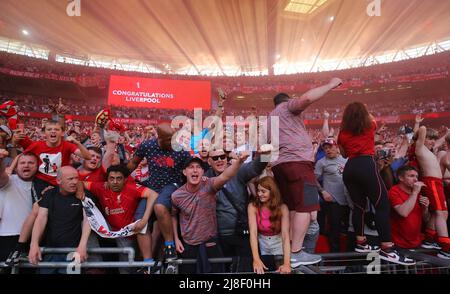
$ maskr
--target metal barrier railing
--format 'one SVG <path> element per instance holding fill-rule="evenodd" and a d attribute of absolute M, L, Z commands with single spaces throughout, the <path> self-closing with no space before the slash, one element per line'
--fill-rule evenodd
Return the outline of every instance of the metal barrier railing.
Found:
<path fill-rule="evenodd" d="M 372 261 L 366 253 L 348 252 L 330 253 L 321 254 L 323 260 L 318 264 L 305 266 L 301 266 L 293 270 L 293 274 L 365 274 L 369 273 L 369 265 Z M 441 259 L 430 254 L 435 252 L 428 250 L 424 250 L 400 250 L 407 256 L 416 260 L 416 265 L 412 266 L 407 266 L 390 263 L 382 261 L 378 266 L 378 273 L 383 274 L 450 274 L 450 260 Z M 78 265 L 81 268 L 139 268 L 144 267 L 149 268 L 155 266 L 155 262 L 134 261 L 135 255 L 134 249 L 130 247 L 123 248 L 92 248 L 88 249 L 88 253 L 93 254 L 127 254 L 127 261 L 119 261 L 85 262 Z M 31 264 L 27 262 L 20 262 L 18 266 L 14 266 L 10 269 L 12 274 L 18 274 L 20 268 L 66 268 L 74 265 L 73 261 L 61 262 L 40 262 L 36 265 Z M 177 259 L 161 265 L 160 273 L 175 274 L 179 272 L 179 267 L 185 265 L 192 265 L 197 263 L 197 259 Z M 43 254 L 66 254 L 74 252 L 75 248 L 41 248 Z M 215 263 L 230 264 L 235 260 L 230 257 L 225 257 L 221 258 L 210 258 L 209 262 L 213 264 Z M 274 260 L 282 261 L 282 256 L 276 256 Z M 252 274 L 252 272 L 240 272 L 237 274 Z M 0 263 L 0 267 L 7 267 L 4 263 Z"/>
<path fill-rule="evenodd" d="M 323 259 L 319 266 L 320 271 L 327 274 L 366 274 L 370 273 L 387 274 L 427 274 L 431 273 L 436 274 L 450 274 L 450 260 L 442 259 L 432 255 L 436 252 L 432 250 L 422 249 L 413 250 L 397 249 L 407 256 L 416 260 L 416 264 L 412 266 L 408 266 L 391 263 L 380 260 L 380 262 L 377 266 L 376 271 L 374 271 L 374 266 L 369 266 L 369 264 L 373 262 L 373 258 L 368 258 L 368 255 L 363 253 L 350 252 L 338 253 L 330 253 L 322 254 Z"/>
<path fill-rule="evenodd" d="M 127 254 L 127 261 L 107 261 L 89 262 L 89 261 L 77 264 L 72 261 L 60 262 L 40 262 L 36 265 L 32 264 L 27 261 L 22 261 L 17 265 L 11 267 L 11 274 L 18 274 L 20 268 L 33 268 L 37 269 L 42 268 L 67 268 L 76 265 L 81 269 L 96 268 L 136 268 L 147 267 L 149 268 L 155 265 L 155 262 L 135 261 L 135 250 L 131 247 L 124 247 L 122 248 L 88 248 L 87 250 L 88 254 Z M 75 248 L 43 248 L 41 250 L 42 255 L 49 254 L 67 254 L 75 252 Z M 9 266 L 2 262 L 0 266 L 4 268 Z"/>

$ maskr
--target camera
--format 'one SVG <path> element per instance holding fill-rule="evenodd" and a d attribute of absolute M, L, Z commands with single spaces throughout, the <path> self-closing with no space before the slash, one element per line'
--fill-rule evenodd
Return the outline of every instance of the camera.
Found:
<path fill-rule="evenodd" d="M 401 135 L 406 135 L 414 132 L 412 128 L 405 124 L 406 125 L 401 126 L 399 129 L 398 134 Z"/>
<path fill-rule="evenodd" d="M 391 157 L 391 150 L 386 148 L 385 148 L 378 150 L 376 154 L 376 159 L 378 160 L 382 159 L 380 160 L 389 159 L 387 158 Z"/>

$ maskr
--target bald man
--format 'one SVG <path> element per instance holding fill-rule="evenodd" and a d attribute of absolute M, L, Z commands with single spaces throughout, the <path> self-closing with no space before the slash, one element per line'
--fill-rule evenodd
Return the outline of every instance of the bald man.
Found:
<path fill-rule="evenodd" d="M 37 217 L 33 227 L 29 256 L 30 263 L 36 264 L 43 259 L 40 250 L 40 241 L 47 227 L 45 240 L 42 245 L 46 247 L 67 247 L 76 248 L 75 254 L 75 258 L 79 257 L 80 262 L 86 261 L 87 255 L 87 244 L 90 232 L 90 226 L 82 207 L 81 201 L 76 198 L 75 194 L 79 178 L 77 170 L 69 166 L 64 166 L 59 169 L 57 173 L 57 188 L 47 191 L 40 202 L 40 205 Z M 67 254 L 49 254 L 44 256 L 44 261 L 49 262 L 60 262 L 67 261 Z M 50 269 L 41 268 L 38 273 L 45 274 L 49 274 L 58 273 L 63 274 L 68 272 L 65 268 L 55 269 Z"/>
<path fill-rule="evenodd" d="M 191 158 L 190 154 L 185 151 L 173 151 L 171 141 L 175 131 L 168 123 L 163 123 L 157 126 L 157 131 L 158 137 L 153 139 L 147 140 L 141 143 L 128 165 L 130 172 L 134 170 L 145 157 L 147 160 L 150 177 L 141 184 L 155 191 L 159 194 L 154 206 L 155 214 L 158 220 L 158 224 L 165 241 L 165 247 L 164 251 L 166 260 L 169 261 L 176 258 L 174 239 L 171 216 L 170 212 L 172 208 L 171 194 L 183 185 L 183 175 L 182 171 L 187 160 Z M 135 216 L 136 219 L 141 219 L 144 214 L 146 205 L 146 199 L 142 199 Z M 148 228 L 152 227 L 152 223 L 155 219 L 151 219 Z"/>

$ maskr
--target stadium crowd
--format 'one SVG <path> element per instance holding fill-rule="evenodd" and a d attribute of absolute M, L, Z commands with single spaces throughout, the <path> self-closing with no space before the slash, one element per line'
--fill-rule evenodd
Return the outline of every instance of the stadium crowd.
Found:
<path fill-rule="evenodd" d="M 448 97 L 374 104 L 351 103 L 326 109 L 314 107 L 314 103 L 344 83 L 341 79 L 334 78 L 294 99 L 283 93 L 275 95 L 273 110 L 227 110 L 223 98 L 209 114 L 218 116 L 258 114 L 279 118 L 279 140 L 265 141 L 253 146 L 249 131 L 240 134 L 234 126 L 226 125 L 222 134 L 215 122 L 204 128 L 201 122 L 190 119 L 183 121 L 179 130 L 159 121 L 168 121 L 181 114 L 193 118 L 192 111 L 120 108 L 61 99 L 57 100 L 30 96 L 3 96 L 0 108 L 0 260 L 11 266 L 25 259 L 36 265 L 39 261 L 66 261 L 66 255 L 41 253 L 40 247 L 74 247 L 80 261 L 97 261 L 107 257 L 87 253 L 87 248 L 108 247 L 135 247 L 139 253 L 137 259 L 156 263 L 154 267 L 138 269 L 139 273 L 156 272 L 160 261 L 172 261 L 178 258 L 195 258 L 197 264 L 181 266 L 181 273 L 235 272 L 257 272 L 275 271 L 286 273 L 299 266 L 320 263 L 321 257 L 316 251 L 319 234 L 327 237 L 328 251 L 379 252 L 381 258 L 389 262 L 412 266 L 416 261 L 406 257 L 398 248 L 409 249 L 421 247 L 434 250 L 438 257 L 450 260 L 450 240 L 448 236 L 448 199 L 450 195 L 450 131 L 447 125 L 438 130 L 427 128 L 422 113 L 448 111 Z M 375 123 L 374 117 L 396 114 L 416 114 L 414 127 L 403 126 L 400 130 Z M 155 124 L 121 125 L 119 118 L 137 118 L 155 120 Z M 303 119 L 323 119 L 322 129 L 306 129 Z M 48 113 L 52 118 L 16 118 L 22 112 Z M 233 257 L 232 264 L 210 264 L 207 258 Z M 85 115 L 95 117 L 92 121 L 72 121 L 71 115 Z M 341 128 L 331 128 L 330 119 L 342 118 Z M 38 273 L 65 273 L 61 270 L 39 268 Z M 347 238 L 347 245 L 342 247 L 342 235 Z M 131 273 L 131 269 L 123 268 L 119 273 Z M 105 272 L 95 268 L 86 272 Z"/>

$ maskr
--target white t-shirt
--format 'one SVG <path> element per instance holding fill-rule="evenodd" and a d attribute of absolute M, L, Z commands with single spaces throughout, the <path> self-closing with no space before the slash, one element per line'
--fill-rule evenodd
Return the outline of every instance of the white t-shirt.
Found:
<path fill-rule="evenodd" d="M 25 220 L 32 210 L 32 198 L 31 193 L 32 181 L 28 182 L 21 180 L 16 174 L 9 177 L 9 182 L 2 188 L 0 188 L 0 236 L 10 236 L 19 235 L 23 224 Z"/>

